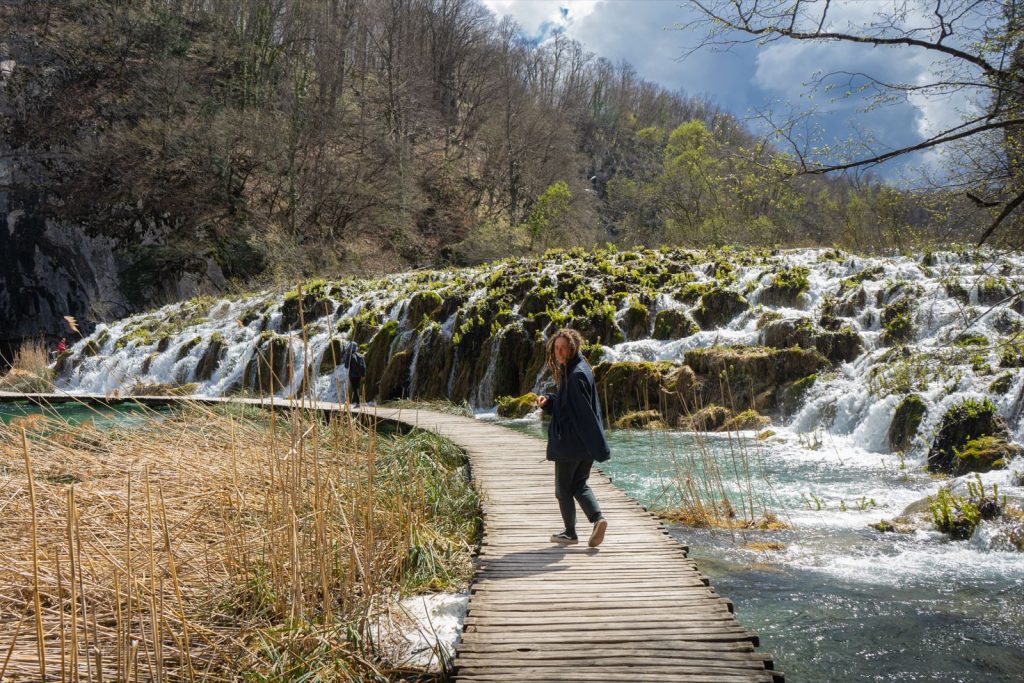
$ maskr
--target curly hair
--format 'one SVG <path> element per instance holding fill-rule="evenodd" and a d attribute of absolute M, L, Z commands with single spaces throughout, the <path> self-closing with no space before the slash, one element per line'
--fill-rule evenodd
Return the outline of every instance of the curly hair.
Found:
<path fill-rule="evenodd" d="M 546 362 L 553 375 L 556 385 L 561 386 L 563 380 L 561 368 L 556 360 L 554 351 L 555 341 L 560 337 L 565 338 L 569 345 L 570 354 L 570 358 L 575 357 L 580 351 L 584 342 L 582 335 L 576 330 L 569 328 L 562 328 L 549 337 L 545 345 L 545 352 Z"/>

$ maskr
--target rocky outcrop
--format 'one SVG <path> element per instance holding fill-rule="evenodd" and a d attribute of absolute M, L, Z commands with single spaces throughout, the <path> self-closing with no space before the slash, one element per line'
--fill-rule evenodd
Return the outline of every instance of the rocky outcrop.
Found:
<path fill-rule="evenodd" d="M 693 310 L 693 315 L 697 323 L 704 329 L 712 329 L 723 327 L 738 315 L 749 308 L 749 302 L 737 291 L 725 288 L 713 288 L 702 295 L 700 305 Z"/>
<path fill-rule="evenodd" d="M 921 423 L 927 412 L 927 407 L 923 399 L 918 394 L 912 394 L 905 397 L 897 407 L 887 434 L 888 443 L 893 452 L 906 452 L 910 447 Z"/>
<path fill-rule="evenodd" d="M 1021 448 L 1009 442 L 1009 434 L 1006 423 L 997 413 L 995 405 L 986 399 L 980 401 L 969 399 L 951 407 L 943 416 L 939 430 L 927 455 L 927 469 L 957 476 L 970 472 L 983 472 L 1004 467 L 1008 458 L 1021 452 Z"/>

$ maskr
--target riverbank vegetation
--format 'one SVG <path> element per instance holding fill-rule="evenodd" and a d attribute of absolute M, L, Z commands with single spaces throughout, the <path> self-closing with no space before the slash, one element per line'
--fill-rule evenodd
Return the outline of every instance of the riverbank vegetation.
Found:
<path fill-rule="evenodd" d="M 794 177 L 795 163 L 713 103 L 646 82 L 628 63 L 613 64 L 559 34 L 538 45 L 509 19 L 499 21 L 476 0 L 348 0 L 332 3 L 67 1 L 19 2 L 0 7 L 4 91 L 13 103 L 4 133 L 15 151 L 13 178 L 27 180 L 11 192 L 15 208 L 116 239 L 123 259 L 122 289 L 140 307 L 166 283 L 187 274 L 220 289 L 228 282 L 266 285 L 316 273 L 381 273 L 426 265 L 463 264 L 544 249 L 612 242 L 621 245 L 838 245 L 860 250 L 896 249 L 975 238 L 978 222 L 973 204 L 951 193 L 904 191 L 871 179 Z"/>
<path fill-rule="evenodd" d="M 426 592 L 464 589 L 473 573 L 470 556 L 479 534 L 479 503 L 466 478 L 464 454 L 448 442 L 424 433 L 386 436 L 334 416 L 330 420 L 303 411 L 273 412 L 192 405 L 175 412 L 150 413 L 130 424 L 98 429 L 89 421 L 72 426 L 53 412 L 0 423 L 0 472 L 6 491 L 0 533 L 5 559 L 0 578 L 10 589 L 0 596 L 0 639 L 8 649 L 0 669 L 4 681 L 74 676 L 89 680 L 389 680 L 406 673 L 381 657 L 375 640 L 390 627 L 397 597 Z"/>

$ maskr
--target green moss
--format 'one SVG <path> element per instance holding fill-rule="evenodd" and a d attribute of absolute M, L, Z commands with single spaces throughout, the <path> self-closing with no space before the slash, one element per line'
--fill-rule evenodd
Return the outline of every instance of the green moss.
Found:
<path fill-rule="evenodd" d="M 995 395 L 1005 395 L 1011 388 L 1013 380 L 1013 376 L 1010 372 L 1005 372 L 988 385 L 988 390 Z"/>
<path fill-rule="evenodd" d="M 908 298 L 901 298 L 883 307 L 881 319 L 883 328 L 882 343 L 889 345 L 910 341 L 916 334 L 912 319 L 913 307 Z"/>
<path fill-rule="evenodd" d="M 656 314 L 654 325 L 653 338 L 659 340 L 679 339 L 691 336 L 700 330 L 699 326 L 693 321 L 685 311 L 678 309 L 664 309 Z"/>
<path fill-rule="evenodd" d="M 896 452 L 905 452 L 909 449 L 921 423 L 927 412 L 927 406 L 923 399 L 917 394 L 912 394 L 905 397 L 897 407 L 888 431 L 888 442 L 892 450 Z"/>
<path fill-rule="evenodd" d="M 537 395 L 531 392 L 521 396 L 516 397 L 510 396 L 501 396 L 496 399 L 497 409 L 497 414 L 502 417 L 517 419 L 525 416 L 537 408 L 536 403 Z"/>
<path fill-rule="evenodd" d="M 650 312 L 646 305 L 634 298 L 631 301 L 624 315 L 623 324 L 627 339 L 634 340 L 648 337 L 648 329 L 650 325 Z"/>
<path fill-rule="evenodd" d="M 191 352 L 191 350 L 202 342 L 202 337 L 196 336 L 179 347 L 176 357 L 176 362 L 182 359 Z"/>
<path fill-rule="evenodd" d="M 802 404 L 807 393 L 814 385 L 818 378 L 817 372 L 795 381 L 791 384 L 783 391 L 780 403 L 786 415 L 792 415 L 796 413 Z"/>
<path fill-rule="evenodd" d="M 667 429 L 668 425 L 664 421 L 660 412 L 656 410 L 642 410 L 629 412 L 617 419 L 614 424 L 615 429 Z"/>
<path fill-rule="evenodd" d="M 724 326 L 739 314 L 748 309 L 749 305 L 747 301 L 739 292 L 729 289 L 716 288 L 708 291 L 701 297 L 701 303 L 693 312 L 694 318 L 703 329 L 712 329 Z"/>
<path fill-rule="evenodd" d="M 1005 467 L 1007 459 L 1017 453 L 1004 438 L 990 435 L 969 439 L 963 449 L 956 453 L 958 461 L 958 470 L 964 472 L 985 472 L 995 469 L 1001 469 Z"/>
<path fill-rule="evenodd" d="M 443 302 L 442 297 L 435 292 L 431 291 L 420 291 L 413 295 L 408 304 L 407 313 L 407 319 L 406 323 L 409 328 L 418 328 L 425 320 L 429 320 L 435 313 L 441 309 Z"/>
<path fill-rule="evenodd" d="M 770 424 L 771 420 L 752 409 L 747 409 L 727 419 L 717 431 L 730 431 L 753 430 L 760 429 L 766 425 Z"/>
<path fill-rule="evenodd" d="M 1005 368 L 1019 368 L 1024 367 L 1024 345 L 1013 343 L 1006 343 L 1000 351 L 1000 355 L 999 366 Z"/>
<path fill-rule="evenodd" d="M 969 333 L 965 332 L 957 336 L 954 341 L 954 345 L 961 348 L 977 347 L 979 346 L 983 347 L 988 345 L 988 340 L 986 336 L 980 333 Z"/>

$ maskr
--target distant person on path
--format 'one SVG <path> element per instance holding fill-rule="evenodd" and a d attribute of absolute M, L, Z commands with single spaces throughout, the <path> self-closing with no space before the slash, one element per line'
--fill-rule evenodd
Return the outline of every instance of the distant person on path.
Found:
<path fill-rule="evenodd" d="M 347 350 L 347 361 L 349 396 L 349 400 L 353 406 L 359 406 L 361 401 L 360 396 L 360 389 L 362 381 L 366 374 L 366 366 L 365 357 L 359 351 L 358 344 L 354 341 L 350 341 Z"/>
<path fill-rule="evenodd" d="M 560 329 L 546 342 L 546 359 L 556 383 L 557 393 L 538 396 L 537 403 L 544 412 L 552 416 L 548 429 L 547 459 L 555 462 L 555 491 L 564 525 L 564 530 L 551 536 L 551 542 L 567 545 L 578 544 L 576 528 L 576 501 L 593 527 L 588 543 L 589 547 L 597 547 L 603 541 L 607 525 L 588 480 L 594 461 L 602 462 L 609 459 L 610 451 L 604 434 L 593 371 L 580 352 L 583 342 L 582 336 L 573 329 Z"/>
<path fill-rule="evenodd" d="M 59 354 L 63 353 L 67 350 L 67 346 L 66 339 L 62 337 L 59 341 L 56 346 L 56 352 Z"/>

